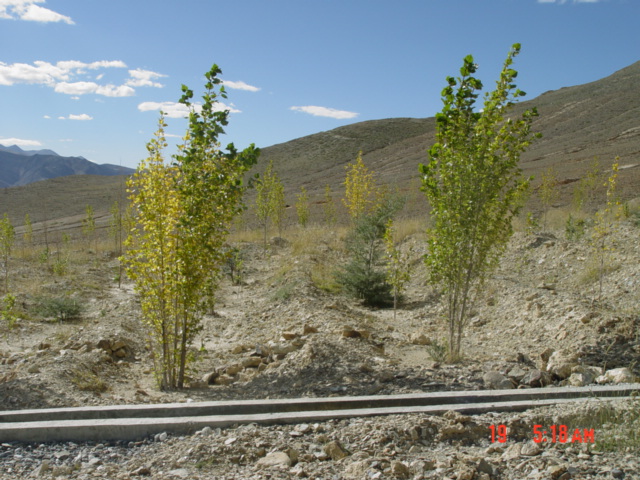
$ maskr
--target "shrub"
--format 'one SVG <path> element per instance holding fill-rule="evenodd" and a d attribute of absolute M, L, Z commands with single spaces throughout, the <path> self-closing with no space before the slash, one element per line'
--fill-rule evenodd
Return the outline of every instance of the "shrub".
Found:
<path fill-rule="evenodd" d="M 82 308 L 79 302 L 75 299 L 67 297 L 42 297 L 37 300 L 36 309 L 38 314 L 46 318 L 52 318 L 60 322 L 74 319 L 78 317 L 82 311 Z"/>
<path fill-rule="evenodd" d="M 354 297 L 363 300 L 364 305 L 384 307 L 393 305 L 392 286 L 388 283 L 385 269 L 383 236 L 386 230 L 386 225 L 396 212 L 400 210 L 404 204 L 404 199 L 397 197 L 387 197 L 373 212 L 361 215 L 354 219 L 354 227 L 347 237 L 346 242 L 346 249 L 350 259 L 346 266 L 336 272 L 336 280 L 343 290 Z"/>

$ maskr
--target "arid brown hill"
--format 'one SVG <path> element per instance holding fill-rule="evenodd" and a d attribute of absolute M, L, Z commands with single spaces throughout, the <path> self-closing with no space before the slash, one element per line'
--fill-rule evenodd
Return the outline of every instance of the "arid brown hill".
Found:
<path fill-rule="evenodd" d="M 547 92 L 534 99 L 517 105 L 514 112 L 537 106 L 540 115 L 535 124 L 535 129 L 544 135 L 524 154 L 521 164 L 525 174 L 538 177 L 533 186 L 539 182 L 540 172 L 553 166 L 562 185 L 562 197 L 558 204 L 568 204 L 574 181 L 584 175 L 596 157 L 604 168 L 608 168 L 616 156 L 620 157 L 619 189 L 625 199 L 636 197 L 640 191 L 640 80 L 640 61 L 605 78 L 591 83 Z M 383 180 L 406 191 L 416 191 L 419 184 L 417 164 L 426 161 L 426 152 L 434 140 L 435 119 L 396 118 L 361 122 L 264 148 L 257 171 L 262 171 L 271 158 L 284 183 L 288 202 L 292 204 L 302 184 L 306 187 L 313 201 L 321 201 L 325 184 L 331 185 L 336 198 L 341 195 L 346 165 L 355 159 L 358 151 L 363 150 L 365 163 L 379 174 Z M 15 224 L 19 224 L 25 213 L 29 213 L 35 221 L 42 220 L 42 200 L 47 199 L 48 220 L 65 216 L 82 215 L 85 204 L 91 204 L 97 212 L 105 214 L 115 199 L 122 196 L 122 179 L 114 177 L 73 176 L 0 190 L 0 214 L 7 210 Z"/>

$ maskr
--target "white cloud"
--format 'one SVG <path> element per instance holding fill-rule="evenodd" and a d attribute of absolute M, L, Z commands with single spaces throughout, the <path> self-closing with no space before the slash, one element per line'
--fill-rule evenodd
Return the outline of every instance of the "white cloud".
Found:
<path fill-rule="evenodd" d="M 253 92 L 257 92 L 261 90 L 260 88 L 248 84 L 242 81 L 223 81 L 223 85 L 231 89 L 241 90 Z"/>
<path fill-rule="evenodd" d="M 35 147 L 42 146 L 42 143 L 40 141 L 23 139 L 15 138 L 0 138 L 0 144 L 5 146 L 9 146 L 16 145 L 22 147 L 24 146 L 29 147 Z"/>
<path fill-rule="evenodd" d="M 78 115 L 72 114 L 71 113 L 68 117 L 69 120 L 85 121 L 94 120 L 92 119 L 94 118 L 87 114 L 80 114 Z"/>
<path fill-rule="evenodd" d="M 337 119 L 351 119 L 356 117 L 360 114 L 357 113 L 319 106 L 293 106 L 289 108 L 294 111 L 306 113 L 315 116 L 332 118 Z"/>
<path fill-rule="evenodd" d="M 44 115 L 43 118 L 46 119 L 50 119 L 52 118 L 48 115 Z"/>
<path fill-rule="evenodd" d="M 148 111 L 158 111 L 162 110 L 167 118 L 184 118 L 188 116 L 190 112 L 188 107 L 186 105 L 176 102 L 143 102 L 138 105 L 138 109 L 143 112 Z M 228 110 L 232 113 L 241 113 L 241 111 L 233 107 L 233 105 L 229 106 L 221 102 L 217 102 L 215 111 L 221 111 Z M 195 104 L 194 106 L 197 112 L 201 110 L 201 105 Z"/>
<path fill-rule="evenodd" d="M 17 63 L 13 64 L 0 63 L 0 85 L 11 86 L 17 84 L 38 84 L 53 87 L 56 92 L 75 96 L 89 94 L 94 94 L 109 97 L 126 97 L 135 95 L 135 87 L 163 87 L 160 83 L 152 81 L 166 75 L 141 69 L 129 70 L 130 77 L 122 85 L 106 84 L 100 84 L 93 80 L 101 81 L 103 77 L 103 72 L 87 79 L 87 70 L 94 70 L 112 68 L 122 69 L 127 67 L 125 63 L 119 60 L 111 61 L 97 61 L 88 63 L 72 60 L 67 61 L 60 61 L 55 64 L 42 61 L 36 61 L 32 64 Z"/>
<path fill-rule="evenodd" d="M 46 8 L 40 6 L 35 4 L 41 3 L 45 3 L 45 0 L 0 0 L 0 19 L 9 19 L 29 21 L 34 21 L 43 23 L 56 22 L 63 22 L 72 25 L 74 24 L 73 20 L 68 16 L 63 15 Z"/>
<path fill-rule="evenodd" d="M 152 81 L 158 78 L 167 77 L 165 75 L 151 71 L 139 69 L 133 70 L 129 70 L 130 79 L 126 81 L 126 85 L 133 87 L 140 87 L 144 86 L 160 88 L 164 86 L 160 83 Z"/>

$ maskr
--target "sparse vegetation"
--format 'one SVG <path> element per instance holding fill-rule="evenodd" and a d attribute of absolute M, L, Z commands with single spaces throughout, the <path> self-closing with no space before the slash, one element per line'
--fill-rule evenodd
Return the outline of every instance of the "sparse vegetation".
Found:
<path fill-rule="evenodd" d="M 141 163 L 128 186 L 138 226 L 127 241 L 131 247 L 126 256 L 128 273 L 134 282 L 141 301 L 143 320 L 148 329 L 157 381 L 162 389 L 184 388 L 191 346 L 205 312 L 212 310 L 220 270 L 224 261 L 224 245 L 234 216 L 241 211 L 241 201 L 245 188 L 242 183 L 243 175 L 256 163 L 258 152 L 252 145 L 240 153 L 230 144 L 227 152 L 220 151 L 217 140 L 227 122 L 228 111 L 218 112 L 214 106 L 218 97 L 225 98 L 226 94 L 219 78 L 220 70 L 215 64 L 205 75 L 207 80 L 202 108 L 197 110 L 191 102 L 194 93 L 184 85 L 180 102 L 190 110 L 187 138 L 170 165 L 165 164 L 162 151 L 166 146 L 164 134 L 165 121 L 161 114 L 156 137 L 148 143 L 149 158 Z"/>
<path fill-rule="evenodd" d="M 9 293 L 9 260 L 15 240 L 15 230 L 9 219 L 9 218 L 6 212 L 0 222 L 0 256 L 3 262 L 4 278 L 4 289 L 5 293 Z"/>
<path fill-rule="evenodd" d="M 57 296 L 53 297 L 41 297 L 36 300 L 36 313 L 46 319 L 50 319 L 55 321 L 62 322 L 73 320 L 79 317 L 83 309 L 81 304 L 77 299 L 66 296 Z"/>
<path fill-rule="evenodd" d="M 425 261 L 428 267 L 431 283 L 445 289 L 449 330 L 449 359 L 455 361 L 460 357 L 463 334 L 473 303 L 487 276 L 497 266 L 499 258 L 513 232 L 512 221 L 523 204 L 529 181 L 521 177 L 518 164 L 520 155 L 536 136 L 531 131 L 531 124 L 537 113 L 535 109 L 525 111 L 520 118 L 505 120 L 506 114 L 517 98 L 524 95 L 513 82 L 518 73 L 510 67 L 520 50 L 520 44 L 514 44 L 504 64 L 495 90 L 485 95 L 483 109 L 477 110 L 474 105 L 483 84 L 473 76 L 477 68 L 472 56 L 465 57 L 459 78 L 447 77 L 448 86 L 442 91 L 444 108 L 436 117 L 437 127 L 436 142 L 429 151 L 429 163 L 420 166 L 424 191 L 430 204 L 432 223 Z"/>

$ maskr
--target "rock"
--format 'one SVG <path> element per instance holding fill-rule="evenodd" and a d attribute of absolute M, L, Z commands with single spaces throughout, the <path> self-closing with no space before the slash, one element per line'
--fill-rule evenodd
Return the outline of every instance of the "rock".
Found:
<path fill-rule="evenodd" d="M 344 478 L 351 480 L 358 480 L 367 479 L 367 473 L 369 469 L 370 462 L 365 460 L 361 460 L 352 463 L 347 466 L 344 471 Z"/>
<path fill-rule="evenodd" d="M 224 386 L 229 385 L 235 382 L 234 378 L 226 374 L 222 374 L 224 375 L 217 376 L 214 380 L 214 384 Z"/>
<path fill-rule="evenodd" d="M 553 480 L 559 480 L 559 478 L 563 476 L 563 474 L 567 472 L 567 468 L 566 466 L 558 465 L 553 465 L 549 467 L 548 466 L 547 472 L 551 478 Z"/>
<path fill-rule="evenodd" d="M 292 340 L 298 337 L 298 336 L 299 335 L 294 332 L 288 331 L 286 331 L 282 333 L 282 338 L 285 340 Z"/>
<path fill-rule="evenodd" d="M 288 454 L 284 452 L 271 452 L 264 457 L 258 460 L 257 465 L 263 467 L 291 467 L 291 460 Z"/>
<path fill-rule="evenodd" d="M 493 466 L 489 463 L 483 458 L 481 458 L 476 467 L 476 471 L 479 473 L 484 473 L 490 475 L 488 476 L 492 476 L 494 475 L 494 471 Z"/>
<path fill-rule="evenodd" d="M 475 476 L 475 472 L 476 473 L 474 469 L 470 467 L 461 467 L 463 468 L 457 472 L 456 479 L 459 480 L 473 480 Z"/>
<path fill-rule="evenodd" d="M 210 372 L 202 376 L 202 382 L 208 385 L 214 385 L 215 381 L 218 376 L 218 372 Z"/>
<path fill-rule="evenodd" d="M 102 339 L 98 341 L 97 346 L 99 348 L 107 352 L 107 353 L 111 353 L 112 351 L 111 344 L 110 340 L 106 339 Z"/>
<path fill-rule="evenodd" d="M 546 370 L 548 362 L 551 356 L 554 352 L 555 351 L 551 348 L 546 348 L 540 355 L 541 365 L 540 369 L 542 370 Z"/>
<path fill-rule="evenodd" d="M 256 368 L 262 363 L 262 359 L 259 357 L 248 357 L 242 360 L 242 366 L 245 368 Z"/>
<path fill-rule="evenodd" d="M 585 386 L 594 383 L 595 379 L 602 374 L 602 369 L 598 367 L 590 366 L 578 365 L 572 369 L 572 373 L 568 379 L 569 384 L 573 386 Z"/>
<path fill-rule="evenodd" d="M 111 349 L 114 353 L 115 352 L 121 349 L 125 349 L 127 348 L 127 344 L 123 341 L 121 340 L 117 340 L 111 345 Z"/>
<path fill-rule="evenodd" d="M 508 371 L 507 378 L 511 379 L 517 383 L 519 383 L 522 379 L 527 373 L 527 371 L 522 368 L 521 367 L 516 365 Z"/>
<path fill-rule="evenodd" d="M 344 326 L 342 330 L 342 337 L 347 338 L 360 338 L 361 336 L 360 332 L 349 326 Z"/>
<path fill-rule="evenodd" d="M 228 375 L 232 376 L 238 374 L 243 369 L 244 361 L 243 364 L 238 364 L 238 363 L 227 366 L 224 370 L 224 372 Z M 251 358 L 256 358 L 260 363 L 260 358 L 254 357 Z"/>
<path fill-rule="evenodd" d="M 121 348 L 119 349 L 114 351 L 114 355 L 118 358 L 125 358 L 127 355 L 126 349 L 125 348 Z"/>
<path fill-rule="evenodd" d="M 314 334 L 318 333 L 318 329 L 316 327 L 306 324 L 305 323 L 303 330 L 303 335 L 307 335 Z"/>
<path fill-rule="evenodd" d="M 135 470 L 132 472 L 131 473 L 132 476 L 147 476 L 151 474 L 151 472 L 149 468 L 145 467 L 139 467 L 139 468 Z"/>
<path fill-rule="evenodd" d="M 390 466 L 392 475 L 393 475 L 397 478 L 408 478 L 412 475 L 408 466 L 402 462 L 398 461 L 392 461 Z"/>
<path fill-rule="evenodd" d="M 336 461 L 346 457 L 350 454 L 338 441 L 332 441 L 324 446 L 323 450 L 325 454 L 329 456 L 332 460 Z"/>
<path fill-rule="evenodd" d="M 491 389 L 511 389 L 515 388 L 515 387 L 511 380 L 506 377 L 498 372 L 492 371 L 487 373 L 483 376 L 483 380 L 486 388 Z"/>
<path fill-rule="evenodd" d="M 410 337 L 410 343 L 414 345 L 422 345 L 424 346 L 431 345 L 431 341 L 427 336 L 422 333 L 413 333 Z"/>
<path fill-rule="evenodd" d="M 577 354 L 566 351 L 556 351 L 550 356 L 546 370 L 551 374 L 561 379 L 566 379 L 571 375 L 573 367 L 578 366 L 578 359 Z"/>
<path fill-rule="evenodd" d="M 522 445 L 520 452 L 521 455 L 526 456 L 534 456 L 538 455 L 543 452 L 542 451 L 542 450 L 537 443 L 531 441 Z"/>
<path fill-rule="evenodd" d="M 521 385 L 525 385 L 530 387 L 537 388 L 543 387 L 551 383 L 551 379 L 549 375 L 545 372 L 541 371 L 537 369 L 533 369 L 526 373 L 523 377 L 520 382 Z"/>
<path fill-rule="evenodd" d="M 178 468 L 180 469 L 176 469 L 168 471 L 167 474 L 170 477 L 177 477 L 183 479 L 187 479 L 191 476 L 188 470 L 184 468 Z"/>
<path fill-rule="evenodd" d="M 635 377 L 631 371 L 628 368 L 624 367 L 622 368 L 618 368 L 606 371 L 604 374 L 596 378 L 596 382 L 601 384 L 606 383 L 613 383 L 617 384 L 622 383 L 632 383 L 636 381 Z"/>

